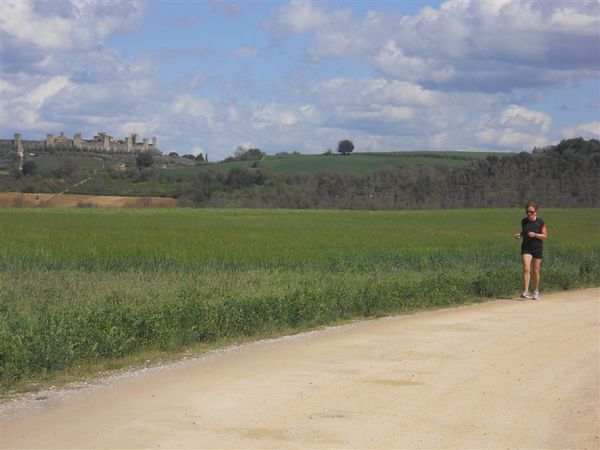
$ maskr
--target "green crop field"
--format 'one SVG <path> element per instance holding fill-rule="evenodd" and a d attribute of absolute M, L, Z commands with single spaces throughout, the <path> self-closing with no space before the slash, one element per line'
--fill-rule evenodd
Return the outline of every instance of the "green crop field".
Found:
<path fill-rule="evenodd" d="M 519 244 L 511 235 L 518 230 L 522 209 L 419 211 L 330 211 L 145 209 L 109 210 L 87 209 L 0 209 L 0 387 L 6 392 L 20 382 L 52 376 L 77 365 L 116 359 L 146 351 L 177 351 L 202 343 L 220 342 L 225 339 L 282 334 L 344 320 L 405 312 L 517 294 L 521 284 Z M 540 211 L 549 228 L 542 274 L 542 292 L 599 284 L 600 272 L 600 210 L 550 209 Z"/>
<path fill-rule="evenodd" d="M 483 159 L 492 154 L 503 156 L 510 155 L 506 153 L 464 152 L 395 152 L 385 153 L 360 153 L 348 155 L 308 155 L 294 154 L 278 156 L 267 156 L 258 162 L 258 168 L 284 174 L 305 173 L 316 173 L 324 171 L 329 171 L 366 176 L 386 167 L 409 166 L 462 167 L 475 160 Z M 176 175 L 192 174 L 208 170 L 227 171 L 233 168 L 249 167 L 256 163 L 255 161 L 232 161 L 188 167 L 180 167 L 165 169 L 166 172 Z"/>

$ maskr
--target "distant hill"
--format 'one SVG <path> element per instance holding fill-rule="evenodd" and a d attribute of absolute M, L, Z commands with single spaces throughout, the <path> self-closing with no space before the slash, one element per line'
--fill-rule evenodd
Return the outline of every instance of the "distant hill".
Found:
<path fill-rule="evenodd" d="M 515 153 L 446 151 L 421 151 L 397 152 L 355 153 L 348 155 L 334 154 L 330 155 L 316 154 L 283 153 L 266 156 L 260 160 L 236 161 L 225 161 L 206 164 L 199 164 L 186 158 L 163 155 L 155 155 L 154 168 L 174 176 L 194 175 L 208 171 L 227 172 L 233 169 L 252 167 L 279 174 L 290 174 L 301 173 L 316 174 L 320 172 L 333 172 L 365 176 L 387 167 L 428 167 L 451 168 L 463 167 L 474 161 L 482 160 L 491 155 L 495 155 L 499 157 L 511 155 Z M 135 167 L 135 154 L 122 153 L 90 152 L 63 149 L 56 151 L 39 151 L 26 154 L 25 159 L 34 161 L 41 172 L 49 172 L 59 170 L 66 165 L 86 171 L 95 171 L 126 167 Z M 14 152 L 4 148 L 0 158 L 7 165 Z"/>
<path fill-rule="evenodd" d="M 273 156 L 253 155 L 261 159 L 231 160 L 207 164 L 195 160 L 194 156 L 160 155 L 155 153 L 150 167 L 136 165 L 136 156 L 131 154 L 105 154 L 65 151 L 25 155 L 27 160 L 36 163 L 22 174 L 16 171 L 13 156 L 0 154 L 8 168 L 0 171 L 0 192 L 47 193 L 69 192 L 68 194 L 175 198 L 178 204 L 200 207 L 396 209 L 503 207 L 521 204 L 526 200 L 535 199 L 546 207 L 600 207 L 596 193 L 600 170 L 600 141 L 577 139 L 563 140 L 557 145 L 522 153 L 460 152 L 441 152 L 437 151 L 311 155 L 281 153 Z"/>

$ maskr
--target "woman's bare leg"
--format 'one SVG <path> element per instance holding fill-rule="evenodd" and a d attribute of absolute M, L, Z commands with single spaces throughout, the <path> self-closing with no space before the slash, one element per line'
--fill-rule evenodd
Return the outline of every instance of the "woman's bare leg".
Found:
<path fill-rule="evenodd" d="M 531 263 L 532 259 L 532 255 L 530 254 L 522 254 L 523 270 L 523 281 L 524 291 L 528 291 L 531 277 L 530 268 Z"/>
<path fill-rule="evenodd" d="M 538 289 L 539 291 L 540 273 L 540 269 L 542 260 L 534 258 L 533 261 L 533 280 L 536 292 Z"/>

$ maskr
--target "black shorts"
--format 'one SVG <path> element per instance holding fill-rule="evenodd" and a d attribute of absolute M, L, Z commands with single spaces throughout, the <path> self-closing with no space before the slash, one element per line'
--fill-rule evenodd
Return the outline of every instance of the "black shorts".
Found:
<path fill-rule="evenodd" d="M 534 259 L 542 259 L 543 249 L 543 247 L 539 246 L 522 246 L 521 250 L 521 254 L 531 254 Z"/>

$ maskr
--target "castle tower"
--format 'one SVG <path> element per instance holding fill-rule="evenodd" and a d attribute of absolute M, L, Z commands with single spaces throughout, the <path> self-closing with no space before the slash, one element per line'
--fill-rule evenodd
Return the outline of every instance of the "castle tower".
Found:
<path fill-rule="evenodd" d="M 81 133 L 77 133 L 79 134 L 75 134 L 73 140 L 73 146 L 76 148 L 80 149 L 83 147 Z"/>
<path fill-rule="evenodd" d="M 149 140 L 148 138 L 144 138 L 143 141 L 143 149 L 144 151 L 148 150 L 148 146 Z"/>
<path fill-rule="evenodd" d="M 155 150 L 157 146 L 157 139 L 156 137 L 152 137 L 152 145 L 154 148 Z"/>
<path fill-rule="evenodd" d="M 15 145 L 19 159 L 18 169 L 21 171 L 23 166 L 24 158 L 24 149 L 23 145 L 21 141 L 21 137 L 20 133 L 15 133 L 14 138 Z"/>

